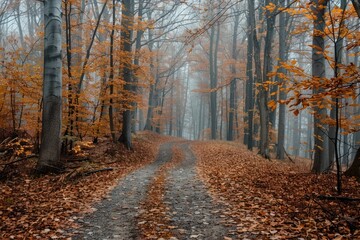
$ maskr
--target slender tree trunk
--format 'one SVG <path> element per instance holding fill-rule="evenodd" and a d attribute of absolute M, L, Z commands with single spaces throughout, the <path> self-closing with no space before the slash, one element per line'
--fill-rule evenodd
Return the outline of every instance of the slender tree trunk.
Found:
<path fill-rule="evenodd" d="M 200 105 L 198 121 L 198 140 L 200 140 L 204 125 L 204 116 L 205 118 L 204 111 L 204 107 L 203 98 L 201 94 L 200 96 Z"/>
<path fill-rule="evenodd" d="M 268 106 L 268 93 L 263 85 L 268 79 L 268 73 L 272 72 L 271 59 L 272 44 L 274 33 L 274 27 L 276 16 L 272 13 L 266 10 L 266 31 L 264 51 L 263 74 L 262 79 L 262 83 L 259 87 L 258 101 L 260 116 L 260 127 L 261 125 L 260 132 L 260 154 L 266 158 L 270 158 L 269 147 L 270 141 L 269 137 L 270 125 L 269 127 L 270 121 L 270 114 Z M 260 46 L 256 43 L 255 44 L 256 48 L 255 52 L 259 50 Z M 269 0 L 265 0 L 265 5 L 267 5 L 271 2 Z M 277 1 L 274 1 L 275 5 L 277 4 Z M 259 58 L 259 56 L 256 57 Z"/>
<path fill-rule="evenodd" d="M 274 32 L 276 16 L 272 13 L 267 12 L 266 16 L 267 18 L 267 32 L 265 40 L 264 53 L 264 64 L 263 81 L 267 81 L 267 80 L 271 81 L 272 80 L 266 75 L 272 71 L 272 59 L 271 55 L 272 51 L 272 43 L 274 36 Z M 275 129 L 276 123 L 276 110 L 274 109 L 275 110 L 270 109 L 269 114 L 269 119 L 271 126 L 269 126 L 273 129 Z M 272 100 L 276 102 L 277 101 L 278 85 L 275 84 L 270 86 L 270 93 L 276 93 L 268 97 Z M 280 40 L 280 45 L 284 45 L 285 38 L 278 38 L 282 40 Z M 278 6 L 278 0 L 274 0 L 276 1 L 271 1 L 273 3 Z M 267 0 L 266 4 L 269 4 L 270 1 L 268 1 Z M 279 28 L 281 27 L 279 22 Z M 279 0 L 282 1 L 284 0 Z"/>
<path fill-rule="evenodd" d="M 39 160 L 36 167 L 38 172 L 57 172 L 62 170 L 63 164 L 60 158 L 61 130 L 62 118 L 61 114 L 62 102 L 62 58 L 61 54 L 62 36 L 62 8 L 60 0 L 45 0 L 44 3 L 45 34 L 44 53 L 44 71 L 43 94 L 42 132 L 40 154 Z"/>
<path fill-rule="evenodd" d="M 336 122 L 336 124 L 335 125 L 331 124 L 329 126 L 329 156 L 330 166 L 334 162 L 334 158 L 337 162 L 339 160 L 335 158 L 335 157 L 338 145 L 337 147 L 337 144 L 338 140 L 336 136 L 338 135 L 337 129 L 339 122 L 336 121 L 337 117 L 337 113 L 339 110 L 339 103 L 337 98 L 332 98 L 333 105 L 332 103 L 330 114 L 330 118 Z M 341 34 L 340 33 L 336 40 L 335 38 L 334 53 L 335 57 L 334 58 L 335 62 L 334 71 L 334 77 L 338 79 L 340 72 L 340 66 L 342 63 L 343 41 L 343 37 L 342 39 Z M 346 7 L 347 4 L 346 0 L 341 0 L 341 8 L 344 12 Z M 345 19 L 340 19 L 340 25 L 341 23 L 340 29 L 343 27 Z M 345 18 L 345 16 L 342 17 Z"/>
<path fill-rule="evenodd" d="M 278 127 L 277 146 L 276 151 L 277 149 L 277 158 L 281 160 L 285 159 L 285 131 L 286 109 L 286 105 L 282 103 L 279 106 Z M 287 62 L 287 56 L 286 52 L 289 44 L 287 40 L 286 31 L 288 14 L 282 11 L 279 15 L 279 61 L 283 62 Z M 287 94 L 285 90 L 285 86 L 280 85 L 279 98 L 280 102 L 286 100 Z M 284 75 L 286 74 L 286 70 L 284 68 L 280 67 L 278 71 L 279 74 Z M 277 82 L 284 84 L 284 80 L 277 74 Z M 281 7 L 286 5 L 280 1 Z"/>
<path fill-rule="evenodd" d="M 235 95 L 236 91 L 236 70 L 237 50 L 237 39 L 238 31 L 240 16 L 238 13 L 235 17 L 234 23 L 232 47 L 232 60 L 234 61 L 231 67 L 231 72 L 233 76 L 232 83 L 231 81 L 230 88 L 230 107 L 228 115 L 228 120 L 227 139 L 228 141 L 232 141 L 234 138 L 234 117 L 236 109 L 236 99 Z"/>
<path fill-rule="evenodd" d="M 134 19 L 133 12 L 133 1 L 129 0 L 122 0 L 122 20 L 121 24 L 122 28 L 121 35 L 122 51 L 128 56 L 124 60 L 122 71 L 123 78 L 125 82 L 124 90 L 129 93 L 133 90 L 132 75 L 132 70 L 131 72 L 132 64 L 132 42 L 131 44 L 132 39 L 133 17 Z M 123 113 L 122 133 L 119 139 L 120 142 L 124 143 L 127 148 L 131 149 L 132 146 L 131 133 L 132 116 L 131 109 L 127 108 Z M 131 100 L 125 100 L 128 102 Z"/>
<path fill-rule="evenodd" d="M 139 130 L 142 130 L 143 129 L 144 117 L 143 109 L 139 109 Z"/>
<path fill-rule="evenodd" d="M 155 95 L 155 88 L 156 88 L 155 84 L 151 83 L 150 86 L 148 102 L 147 116 L 145 125 L 144 130 L 152 130 L 153 128 L 153 123 L 152 125 L 153 117 L 154 99 L 156 98 Z M 152 63 L 151 65 L 150 63 L 150 69 L 154 68 Z M 157 81 L 157 80 L 158 79 L 154 80 Z"/>
<path fill-rule="evenodd" d="M 293 149 L 293 155 L 298 156 L 299 156 L 300 141 L 300 137 L 301 133 L 300 134 L 301 122 L 301 116 L 300 114 L 297 116 L 293 116 L 293 118 L 294 118 L 292 131 L 293 131 L 292 143 Z"/>
<path fill-rule="evenodd" d="M 173 112 L 174 96 L 174 79 L 173 77 L 172 84 L 170 92 L 170 114 L 169 119 L 170 117 L 169 122 L 169 131 L 168 135 L 172 136 L 173 128 Z"/>
<path fill-rule="evenodd" d="M 244 120 L 247 125 L 244 129 L 245 129 L 244 136 L 244 142 L 248 147 L 249 151 L 253 149 L 253 127 L 254 105 L 254 92 L 253 85 L 254 81 L 253 72 L 253 63 L 254 41 L 254 22 L 255 24 L 254 16 L 249 16 L 256 14 L 250 11 L 254 11 L 254 7 L 252 2 L 248 1 L 249 14 L 248 15 L 248 27 L 247 31 L 248 39 L 247 50 L 247 54 L 246 77 L 247 75 L 246 87 L 245 110 L 246 116 Z"/>
<path fill-rule="evenodd" d="M 326 7 L 328 0 L 315 0 L 314 3 L 315 4 L 312 10 L 316 17 L 314 21 L 313 41 L 312 58 L 312 75 L 315 81 L 322 81 L 322 79 L 325 75 L 325 61 L 323 53 L 325 49 L 324 42 L 324 30 L 325 26 L 324 17 Z M 314 112 L 316 113 L 314 116 L 314 162 L 313 166 L 312 171 L 316 173 L 320 173 L 328 169 L 329 165 L 328 160 L 326 157 L 325 151 L 328 151 L 327 140 L 326 142 L 325 126 L 321 123 L 320 119 L 325 119 L 326 115 L 326 109 L 317 107 L 314 107 Z M 324 90 L 315 88 L 312 93 L 316 94 L 321 92 Z"/>
<path fill-rule="evenodd" d="M 152 55 L 150 58 L 150 71 L 153 77 L 154 82 L 150 81 L 149 95 L 148 100 L 148 104 L 147 115 L 144 130 L 153 130 L 153 112 L 155 105 L 155 101 L 157 98 L 157 85 L 159 81 L 158 76 L 158 66 L 155 70 L 154 62 L 154 58 Z M 148 46 L 149 51 L 152 53 L 153 51 L 153 47 L 154 43 L 152 42 L 153 36 L 152 28 L 151 30 L 149 27 L 148 32 L 148 37 L 150 42 Z M 152 19 L 151 16 L 151 12 L 152 11 L 148 12 L 148 19 Z"/>
<path fill-rule="evenodd" d="M 24 38 L 23 29 L 21 24 L 20 13 L 20 4 L 21 6 L 20 1 L 18 5 L 16 8 L 16 20 L 18 27 L 19 35 L 22 48 L 26 47 L 25 46 Z"/>
<path fill-rule="evenodd" d="M 312 151 L 313 147 L 313 140 L 314 130 L 313 125 L 314 127 L 313 120 L 313 115 L 307 113 L 307 120 L 309 131 L 307 131 L 307 157 L 310 159 L 314 158 L 313 157 Z"/>
<path fill-rule="evenodd" d="M 62 153 L 66 153 L 69 147 L 70 151 L 73 147 L 73 139 L 72 141 L 73 133 L 73 127 L 74 123 L 73 118 L 74 113 L 73 94 L 72 71 L 72 54 L 71 23 L 71 9 L 72 11 L 71 3 L 68 2 L 70 1 L 65 1 L 65 25 L 66 25 L 65 29 L 66 49 L 67 69 L 67 73 L 69 80 L 68 87 L 67 85 L 68 91 L 68 108 L 67 121 L 68 121 L 64 136 L 65 138 L 62 148 Z"/>
<path fill-rule="evenodd" d="M 185 118 L 187 105 L 188 99 L 189 83 L 190 81 L 189 70 L 187 67 L 186 71 L 188 71 L 184 74 L 186 74 L 186 83 L 184 95 L 183 104 L 181 112 L 181 123 L 180 127 L 181 131 L 181 136 L 182 138 L 185 122 Z"/>
<path fill-rule="evenodd" d="M 115 128 L 114 117 L 114 104 L 113 100 L 114 88 L 114 56 L 113 58 L 114 52 L 114 36 L 115 32 L 116 16 L 116 0 L 113 0 L 112 5 L 112 28 L 110 36 L 110 48 L 109 53 L 110 59 L 109 66 L 110 64 L 109 84 L 109 91 L 110 95 L 109 104 L 109 125 L 113 143 L 114 142 L 116 142 Z"/>
<path fill-rule="evenodd" d="M 341 162 L 339 150 L 339 132 L 340 128 L 339 109 L 339 98 L 333 98 L 332 101 L 336 104 L 332 105 L 332 106 L 330 115 L 331 119 L 335 120 L 335 125 L 329 125 L 329 157 L 330 165 L 332 164 L 335 158 L 336 167 L 337 173 L 337 190 L 338 194 L 341 194 L 342 188 L 342 184 L 341 177 L 342 173 L 341 166 Z M 339 32 L 337 39 L 335 41 L 335 50 L 334 48 L 335 59 L 334 76 L 336 80 L 340 75 L 340 66 L 342 63 L 342 54 L 343 42 L 342 31 L 345 19 L 345 11 L 347 4 L 346 0 L 341 0 L 342 18 L 340 21 Z"/>
<path fill-rule="evenodd" d="M 211 135 L 211 139 L 216 139 L 217 135 L 217 93 L 216 89 L 217 85 L 217 51 L 219 40 L 219 35 L 220 27 L 218 23 L 217 26 L 213 25 L 210 29 L 210 45 L 209 56 L 210 86 L 211 91 L 210 94 L 210 103 Z M 216 36 L 216 29 L 218 34 Z"/>
<path fill-rule="evenodd" d="M 133 92 L 135 95 L 138 91 L 137 84 L 139 80 L 138 77 L 137 72 L 140 68 L 140 58 L 141 52 L 140 54 L 141 46 L 141 40 L 144 32 L 142 29 L 138 29 L 137 31 L 135 43 L 134 65 L 135 70 L 133 74 L 133 83 L 134 81 L 133 88 Z M 143 12 L 143 0 L 139 0 L 138 5 L 138 24 L 142 24 Z M 132 132 L 136 132 L 135 124 L 138 110 L 136 101 L 133 104 L 133 108 L 134 108 L 132 116 L 133 120 L 132 128 Z"/>

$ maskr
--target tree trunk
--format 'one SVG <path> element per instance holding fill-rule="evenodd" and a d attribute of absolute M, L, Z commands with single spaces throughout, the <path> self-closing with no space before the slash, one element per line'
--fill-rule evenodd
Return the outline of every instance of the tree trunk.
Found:
<path fill-rule="evenodd" d="M 153 130 L 153 122 L 152 124 L 153 118 L 153 110 L 155 106 L 155 102 L 157 98 L 157 85 L 159 81 L 158 76 L 158 66 L 155 70 L 154 62 L 154 58 L 151 54 L 150 61 L 150 71 L 153 77 L 154 83 L 150 80 L 150 87 L 149 91 L 148 104 L 147 115 L 144 130 Z M 148 35 L 149 41 L 148 48 L 151 53 L 153 52 L 153 48 L 154 44 L 152 40 L 153 40 L 153 34 L 152 29 L 148 28 Z M 152 19 L 151 16 L 151 11 L 149 11 L 147 15 L 148 15 L 148 19 Z"/>
<path fill-rule="evenodd" d="M 73 79 L 72 72 L 72 35 L 71 28 L 72 30 L 71 23 L 71 9 L 72 11 L 71 3 L 65 0 L 65 26 L 66 24 L 65 30 L 66 48 L 67 70 L 67 74 L 70 81 L 69 82 L 67 87 L 68 89 L 68 108 L 67 121 L 68 121 L 64 136 L 65 137 L 62 148 L 63 153 L 66 153 L 69 148 L 70 151 L 73 147 L 73 131 L 74 121 L 73 117 L 75 112 L 74 110 L 73 95 L 73 90 L 74 92 L 72 80 Z"/>
<path fill-rule="evenodd" d="M 132 64 L 132 45 L 131 41 L 132 39 L 133 17 L 133 1 L 129 0 L 122 0 L 122 19 L 121 24 L 122 28 L 121 35 L 121 44 L 122 44 L 121 48 L 124 53 L 126 53 L 127 58 L 124 58 L 123 68 L 122 69 L 123 79 L 125 82 L 124 90 L 129 94 L 133 89 L 132 84 L 132 70 L 131 72 Z M 123 113 L 122 132 L 119 141 L 123 143 L 130 150 L 132 146 L 131 137 L 131 133 L 132 115 L 131 110 L 128 106 Z M 130 102 L 130 99 L 127 99 L 126 102 Z M 129 106 L 132 104 L 126 104 Z"/>
<path fill-rule="evenodd" d="M 301 131 L 300 133 L 301 125 L 301 114 L 297 115 L 299 116 L 293 116 L 294 120 L 293 121 L 293 126 L 292 130 L 293 132 L 292 143 L 293 151 L 293 155 L 298 156 L 299 156 L 300 145 L 301 143 L 300 144 Z"/>
<path fill-rule="evenodd" d="M 240 16 L 238 13 L 235 17 L 234 22 L 233 36 L 232 47 L 232 60 L 234 61 L 231 67 L 231 72 L 233 76 L 233 78 L 230 85 L 230 107 L 228 115 L 229 121 L 228 119 L 227 140 L 231 142 L 234 138 L 233 133 L 234 135 L 234 117 L 236 109 L 236 99 L 235 95 L 236 91 L 236 70 L 237 50 L 237 36 L 239 24 Z"/>
<path fill-rule="evenodd" d="M 344 173 L 346 176 L 355 177 L 359 179 L 360 179 L 360 149 L 359 147 L 356 153 L 355 157 L 349 169 Z"/>
<path fill-rule="evenodd" d="M 109 102 L 109 126 L 113 142 L 116 142 L 115 128 L 114 117 L 114 106 L 113 102 L 114 86 L 114 36 L 115 32 L 116 16 L 115 17 L 116 11 L 116 2 L 117 1 L 113 0 L 112 5 L 112 27 L 110 35 L 110 39 L 109 60 L 110 69 L 109 80 L 109 93 L 110 97 Z"/>
<path fill-rule="evenodd" d="M 138 29 L 137 31 L 135 43 L 134 65 L 133 82 L 134 82 L 133 87 L 133 91 L 135 95 L 138 90 L 137 88 L 137 84 L 139 80 L 137 74 L 137 72 L 140 68 L 140 58 L 141 52 L 140 54 L 141 46 L 141 40 L 144 32 L 142 29 Z M 143 0 L 139 0 L 138 5 L 138 24 L 142 24 L 143 10 Z M 137 107 L 137 103 L 135 102 L 134 101 L 133 106 L 134 108 L 132 116 L 133 119 L 132 132 L 136 132 L 135 124 L 138 110 Z"/>
<path fill-rule="evenodd" d="M 62 37 L 62 8 L 60 0 L 45 0 L 44 3 L 45 34 L 44 51 L 44 71 L 43 94 L 42 136 L 39 160 L 36 167 L 37 171 L 45 173 L 50 172 L 57 172 L 62 170 L 63 164 L 60 158 L 61 130 L 62 118 L 61 114 L 62 102 L 62 57 L 61 53 Z"/>
<path fill-rule="evenodd" d="M 270 114 L 268 106 L 268 92 L 263 85 L 259 85 L 259 94 L 258 98 L 260 117 L 260 127 L 261 125 L 260 134 L 260 154 L 266 158 L 270 158 L 269 147 L 270 141 L 269 137 L 270 123 Z M 266 13 L 266 31 L 264 51 L 264 58 L 263 69 L 262 84 L 269 80 L 267 75 L 272 71 L 271 59 L 272 44 L 274 33 L 274 26 L 276 18 L 276 15 L 267 10 Z M 266 7 L 270 2 L 269 0 L 265 0 Z M 276 6 L 277 1 L 273 1 Z M 256 47 L 260 49 L 260 46 Z"/>
<path fill-rule="evenodd" d="M 279 107 L 278 125 L 277 148 L 276 147 L 277 154 L 277 158 L 281 160 L 285 159 L 285 131 L 286 109 L 286 104 L 280 104 Z M 279 40 L 280 38 L 279 45 L 279 61 L 283 62 L 287 62 L 287 56 L 286 51 L 289 44 L 287 40 L 286 31 L 288 14 L 282 11 L 279 15 Z M 286 100 L 287 94 L 285 90 L 283 89 L 285 86 L 280 85 L 279 98 L 280 102 Z M 280 66 L 278 73 L 286 75 L 286 70 Z M 284 83 L 283 79 L 277 75 L 277 82 Z M 286 5 L 280 1 L 281 7 Z"/>
<path fill-rule="evenodd" d="M 271 71 L 270 59 L 269 61 L 271 50 L 271 44 L 273 33 L 273 27 L 275 20 L 275 16 L 268 12 L 267 15 L 270 14 L 267 19 L 267 31 L 265 39 L 265 43 L 264 54 L 265 57 L 264 62 L 264 73 L 262 76 L 261 66 L 260 53 L 261 47 L 256 34 L 256 28 L 253 28 L 254 48 L 255 71 L 256 81 L 259 85 L 258 86 L 258 93 L 257 100 L 260 116 L 260 142 L 259 153 L 266 158 L 269 158 L 269 119 L 268 98 L 268 93 L 263 84 L 267 77 L 267 73 Z M 249 4 L 249 8 L 253 8 L 249 12 L 251 13 L 254 8 L 254 3 Z M 255 26 L 255 20 L 252 15 L 252 26 Z"/>
<path fill-rule="evenodd" d="M 272 51 L 272 43 L 274 36 L 274 30 L 275 26 L 276 15 L 267 11 L 266 15 L 267 29 L 265 41 L 264 52 L 264 64 L 263 81 L 267 81 L 267 80 L 271 81 L 272 80 L 266 75 L 272 71 L 272 59 L 271 55 Z M 271 126 L 269 126 L 273 129 L 275 129 L 276 119 L 276 109 L 272 110 L 273 109 L 270 109 L 269 114 L 269 119 Z M 278 85 L 275 84 L 270 86 L 270 93 L 274 93 L 276 94 L 270 95 L 270 99 L 274 101 L 278 100 L 277 99 Z M 281 44 L 279 45 L 284 45 L 285 38 L 279 38 Z M 271 2 L 275 4 L 276 5 L 278 5 L 278 0 L 275 0 Z M 266 5 L 268 5 L 270 1 L 266 1 Z M 279 28 L 281 27 L 280 25 Z"/>
<path fill-rule="evenodd" d="M 325 75 L 325 61 L 323 53 L 325 49 L 324 42 L 324 31 L 325 25 L 324 16 L 326 7 L 328 0 L 318 0 L 314 1 L 315 5 L 312 10 L 316 17 L 314 21 L 313 41 L 312 58 L 312 75 L 315 81 L 322 81 L 322 79 Z M 324 130 L 326 126 L 322 126 L 320 119 L 325 119 L 326 115 L 326 109 L 324 108 L 314 107 L 314 112 L 316 113 L 314 116 L 314 162 L 313 166 L 312 171 L 316 173 L 320 173 L 328 169 L 329 165 L 327 157 L 325 153 L 328 149 L 327 142 L 327 137 Z M 312 93 L 316 94 L 324 90 L 320 89 L 314 88 Z"/>
<path fill-rule="evenodd" d="M 202 137 L 202 133 L 204 126 L 205 117 L 204 104 L 203 97 L 200 93 L 200 102 L 198 118 L 198 135 L 197 137 L 199 141 Z"/>
<path fill-rule="evenodd" d="M 173 112 L 174 98 L 174 77 L 173 75 L 172 84 L 171 82 L 170 99 L 170 111 L 169 116 L 170 114 L 169 119 L 169 128 L 168 135 L 171 136 L 172 136 L 173 128 L 173 114 L 174 110 Z"/>
<path fill-rule="evenodd" d="M 216 89 L 217 83 L 217 78 L 215 68 L 216 68 L 215 61 L 217 61 L 216 57 L 215 56 L 215 50 L 214 50 L 216 42 L 215 39 L 215 26 L 212 26 L 210 30 L 210 47 L 209 56 L 210 84 L 210 90 L 211 88 L 210 97 L 210 107 L 211 129 L 211 139 L 216 139 L 217 135 L 217 93 Z"/>
<path fill-rule="evenodd" d="M 255 22 L 253 1 L 248 1 L 248 7 L 249 11 L 248 18 L 248 27 L 247 31 L 248 35 L 247 54 L 246 77 L 247 75 L 246 88 L 245 111 L 246 115 L 247 114 L 244 120 L 247 125 L 244 129 L 245 129 L 244 136 L 244 143 L 247 144 L 249 150 L 253 150 L 253 127 L 254 105 L 254 92 L 253 85 L 254 81 L 253 76 L 253 63 L 254 41 L 254 27 Z"/>

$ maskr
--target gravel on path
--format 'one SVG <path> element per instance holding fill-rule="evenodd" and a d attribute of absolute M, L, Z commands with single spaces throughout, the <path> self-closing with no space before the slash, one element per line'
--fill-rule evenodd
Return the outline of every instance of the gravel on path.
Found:
<path fill-rule="evenodd" d="M 224 239 L 228 235 L 229 229 L 222 224 L 221 212 L 222 206 L 214 202 L 210 196 L 209 196 L 203 183 L 198 179 L 195 166 L 196 162 L 196 158 L 190 149 L 188 144 L 182 144 L 181 148 L 184 154 L 184 159 L 180 164 L 170 171 L 168 178 L 168 183 L 165 192 L 165 204 L 170 207 L 170 214 L 173 225 L 178 226 L 174 231 L 177 239 L 202 239 L 211 240 Z"/>
<path fill-rule="evenodd" d="M 229 229 L 222 224 L 222 218 L 221 211 L 223 208 L 208 195 L 206 188 L 202 182 L 198 179 L 195 166 L 196 159 L 189 147 L 189 142 L 181 143 L 166 143 L 161 146 L 159 152 L 157 159 L 152 163 L 128 175 L 123 179 L 119 183 L 110 194 L 108 198 L 95 205 L 96 211 L 87 215 L 78 222 L 83 226 L 77 230 L 78 234 L 72 237 L 72 239 L 121 240 L 141 239 L 138 227 L 140 204 L 146 197 L 147 190 L 160 167 L 172 159 L 172 148 L 174 144 L 180 146 L 184 157 L 180 164 L 176 164 L 168 173 L 165 182 L 164 203 L 170 211 L 166 213 L 175 229 L 171 229 L 173 237 L 170 240 L 195 239 L 204 239 L 209 240 L 228 239 Z"/>
<path fill-rule="evenodd" d="M 133 172 L 120 181 L 118 185 L 112 191 L 107 199 L 102 201 L 95 206 L 96 211 L 86 216 L 78 222 L 84 226 L 78 230 L 80 233 L 71 239 L 92 239 L 96 240 L 115 239 L 123 240 L 134 239 L 138 239 L 137 224 L 136 218 L 138 215 L 139 204 L 145 195 L 148 184 L 150 182 L 158 168 L 165 163 L 171 160 L 172 156 L 171 151 L 173 143 L 166 143 L 161 146 L 157 158 L 153 163 Z"/>

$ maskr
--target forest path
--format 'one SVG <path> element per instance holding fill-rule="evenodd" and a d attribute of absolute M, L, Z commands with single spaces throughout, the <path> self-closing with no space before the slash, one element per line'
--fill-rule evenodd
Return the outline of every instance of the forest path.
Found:
<path fill-rule="evenodd" d="M 172 142 L 161 145 L 157 158 L 154 162 L 128 175 L 123 179 L 119 183 L 109 195 L 109 197 L 96 205 L 96 211 L 85 216 L 80 222 L 82 226 L 78 231 L 80 233 L 71 239 L 125 239 L 170 239 L 174 240 L 179 239 L 223 239 L 227 235 L 228 229 L 222 225 L 220 216 L 221 206 L 215 204 L 207 193 L 205 188 L 201 181 L 197 178 L 195 169 L 196 159 L 189 147 L 189 141 L 184 142 Z M 153 210 L 151 206 L 144 206 L 144 202 L 148 196 L 149 189 L 156 188 L 155 184 L 161 184 L 154 180 L 157 174 L 161 174 L 166 170 L 166 175 L 161 194 L 161 200 L 166 207 L 166 212 L 161 212 L 168 221 L 169 228 L 165 230 L 170 237 L 161 238 L 160 231 L 164 230 L 164 225 L 160 222 L 154 224 L 159 227 L 159 234 L 156 227 L 151 231 L 156 234 L 149 235 L 143 232 L 141 226 L 145 221 L 140 217 L 147 214 L 151 215 Z M 181 158 L 179 162 L 166 169 L 162 168 L 167 165 L 172 161 L 174 148 L 180 149 L 181 153 Z"/>

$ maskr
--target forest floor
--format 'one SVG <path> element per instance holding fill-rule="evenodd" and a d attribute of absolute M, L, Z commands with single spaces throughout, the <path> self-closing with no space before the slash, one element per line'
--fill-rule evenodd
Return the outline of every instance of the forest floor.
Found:
<path fill-rule="evenodd" d="M 231 142 L 213 141 L 194 142 L 144 132 L 134 136 L 134 150 L 128 152 L 120 145 L 110 143 L 108 139 L 102 139 L 97 146 L 85 141 L 76 148 L 77 153 L 67 158 L 67 171 L 60 175 L 34 176 L 31 171 L 36 163 L 36 158 L 9 164 L 21 158 L 0 162 L 2 178 L 0 182 L 0 239 L 196 239 L 360 239 L 360 184 L 353 179 L 343 177 L 344 189 L 341 197 L 336 197 L 335 174 L 316 175 L 309 173 L 309 167 L 306 161 L 288 161 L 266 160 L 247 150 L 243 145 Z M 26 148 L 24 143 L 18 146 Z"/>

